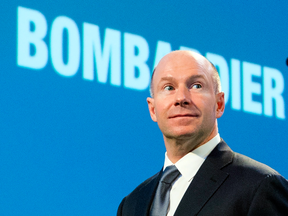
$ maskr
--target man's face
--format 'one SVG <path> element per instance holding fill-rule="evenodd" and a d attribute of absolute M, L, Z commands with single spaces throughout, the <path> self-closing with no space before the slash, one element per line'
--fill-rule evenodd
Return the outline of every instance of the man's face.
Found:
<path fill-rule="evenodd" d="M 217 135 L 212 132 L 217 130 L 217 123 L 216 119 L 222 116 L 224 109 L 224 93 L 217 93 L 216 95 L 212 77 L 213 70 L 211 65 L 204 57 L 193 54 L 189 52 L 181 51 L 176 51 L 165 56 L 158 65 L 154 74 L 153 81 L 153 88 L 154 98 L 147 98 L 151 119 L 157 123 L 165 138 L 185 138 L 193 137 L 200 142 L 207 141 Z M 209 138 L 212 134 L 213 136 Z"/>

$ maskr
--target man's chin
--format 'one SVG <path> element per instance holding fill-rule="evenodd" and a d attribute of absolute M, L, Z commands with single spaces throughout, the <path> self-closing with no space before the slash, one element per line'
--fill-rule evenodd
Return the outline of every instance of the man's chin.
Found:
<path fill-rule="evenodd" d="M 175 131 L 172 133 L 173 132 L 165 134 L 164 136 L 169 139 L 177 139 L 179 140 L 190 139 L 196 136 L 197 136 L 197 132 L 193 131 Z"/>

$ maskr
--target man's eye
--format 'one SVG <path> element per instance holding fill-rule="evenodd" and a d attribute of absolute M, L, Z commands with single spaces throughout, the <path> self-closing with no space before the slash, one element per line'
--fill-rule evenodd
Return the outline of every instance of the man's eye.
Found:
<path fill-rule="evenodd" d="M 166 86 L 165 85 L 164 90 L 167 90 L 170 91 L 175 89 L 171 86 Z"/>
<path fill-rule="evenodd" d="M 202 88 L 202 85 L 200 84 L 193 84 L 192 87 L 192 89 L 197 89 Z"/>

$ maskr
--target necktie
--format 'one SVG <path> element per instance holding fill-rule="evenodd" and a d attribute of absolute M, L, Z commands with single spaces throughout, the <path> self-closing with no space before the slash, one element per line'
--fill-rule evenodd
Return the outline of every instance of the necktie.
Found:
<path fill-rule="evenodd" d="M 150 216 L 166 216 L 167 214 L 167 210 L 169 205 L 170 199 L 170 194 L 171 186 L 173 182 L 178 176 L 180 173 L 174 164 L 165 168 L 158 185 L 150 213 Z"/>

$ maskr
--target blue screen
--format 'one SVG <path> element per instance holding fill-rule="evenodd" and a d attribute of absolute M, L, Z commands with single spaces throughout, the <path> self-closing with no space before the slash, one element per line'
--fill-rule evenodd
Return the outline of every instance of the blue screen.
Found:
<path fill-rule="evenodd" d="M 286 24 L 288 3 L 272 3 L 260 1 L 245 3 L 237 1 L 212 2 L 208 1 L 145 1 L 124 1 L 98 0 L 94 1 L 64 0 L 52 1 L 12 0 L 1 3 L 1 27 L 0 118 L 1 124 L 0 215 L 115 215 L 122 198 L 132 191 L 137 185 L 160 170 L 164 161 L 165 148 L 161 132 L 156 123 L 151 120 L 146 100 L 149 95 L 149 84 L 153 69 L 164 55 L 174 50 L 192 50 L 201 54 L 213 62 L 219 72 L 225 97 L 226 106 L 224 114 L 218 121 L 220 135 L 234 151 L 244 154 L 268 165 L 287 177 L 286 156 L 288 151 L 287 122 L 287 89 L 288 69 L 286 63 L 288 47 L 287 38 L 288 28 Z"/>

